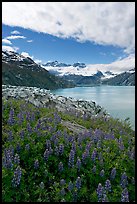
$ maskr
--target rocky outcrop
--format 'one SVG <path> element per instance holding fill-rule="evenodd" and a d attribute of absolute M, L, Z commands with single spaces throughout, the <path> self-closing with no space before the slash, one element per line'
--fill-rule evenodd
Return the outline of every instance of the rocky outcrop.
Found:
<path fill-rule="evenodd" d="M 104 109 L 100 106 L 98 104 L 97 106 L 95 102 L 91 101 L 77 100 L 73 98 L 69 97 L 59 96 L 56 95 L 51 93 L 49 90 L 37 88 L 37 87 L 14 86 L 9 85 L 2 85 L 2 97 L 5 99 L 7 99 L 11 97 L 19 99 L 24 99 L 29 102 L 33 104 L 37 107 L 44 107 L 55 108 L 59 111 L 64 112 L 72 112 L 78 114 L 93 116 L 108 115 Z"/>

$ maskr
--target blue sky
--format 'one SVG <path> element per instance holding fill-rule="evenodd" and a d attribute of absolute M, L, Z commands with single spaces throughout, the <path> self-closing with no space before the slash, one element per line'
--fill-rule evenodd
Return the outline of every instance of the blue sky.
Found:
<path fill-rule="evenodd" d="M 30 56 L 35 60 L 41 60 L 42 63 L 58 60 L 60 62 L 70 63 L 71 64 L 75 62 L 83 62 L 87 64 L 109 64 L 123 60 L 127 62 L 127 58 L 134 62 L 135 44 L 135 13 L 134 9 L 135 5 L 134 2 L 55 2 L 2 2 L 2 50 L 13 50 Z"/>
<path fill-rule="evenodd" d="M 12 47 L 17 47 L 19 53 L 25 52 L 29 53 L 30 56 L 34 56 L 34 58 L 42 60 L 42 62 L 58 60 L 60 62 L 64 62 L 72 64 L 73 63 L 79 61 L 79 62 L 83 62 L 87 64 L 110 63 L 117 59 L 117 58 L 127 56 L 127 54 L 123 52 L 122 48 L 109 45 L 102 45 L 96 44 L 93 42 L 88 41 L 86 42 L 78 42 L 74 39 L 73 38 L 65 39 L 60 38 L 52 35 L 41 33 L 36 32 L 29 29 L 25 29 L 18 27 L 14 27 L 3 25 L 2 26 L 2 38 L 5 39 L 9 36 L 11 36 L 13 31 L 17 31 L 20 33 L 17 35 L 27 37 L 24 39 L 10 39 L 11 43 L 12 43 Z M 26 42 L 30 40 L 32 40 L 32 42 Z M 7 43 L 3 43 L 4 46 Z"/>

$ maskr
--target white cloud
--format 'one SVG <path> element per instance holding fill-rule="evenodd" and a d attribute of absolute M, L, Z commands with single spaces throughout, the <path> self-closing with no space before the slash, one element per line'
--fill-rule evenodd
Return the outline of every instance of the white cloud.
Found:
<path fill-rule="evenodd" d="M 91 64 L 87 65 L 88 68 L 86 69 L 90 70 L 94 71 L 94 72 L 98 70 L 105 71 L 111 71 L 115 73 L 119 73 L 130 70 L 130 69 L 135 68 L 135 56 L 134 54 L 130 54 L 129 56 L 122 59 L 119 59 L 109 64 Z"/>
<path fill-rule="evenodd" d="M 32 59 L 35 57 L 28 55 L 30 54 L 26 52 L 22 52 L 21 55 L 25 56 L 23 57 L 28 57 Z"/>
<path fill-rule="evenodd" d="M 51 34 L 55 36 L 65 38 L 72 37 L 76 39 L 81 42 L 88 40 L 96 43 L 101 44 L 119 46 L 125 49 L 125 52 L 129 53 L 134 51 L 135 45 L 135 2 L 2 2 L 2 22 L 7 25 L 14 26 L 18 26 L 40 32 Z"/>
<path fill-rule="evenodd" d="M 34 41 L 32 40 L 27 40 L 27 42 L 31 43 L 32 42 Z"/>
<path fill-rule="evenodd" d="M 12 44 L 10 40 L 4 38 L 3 40 L 2 38 L 2 43 L 8 44 L 11 45 Z"/>
<path fill-rule="evenodd" d="M 8 39 L 25 39 L 27 37 L 23 36 L 17 35 L 12 35 L 5 38 Z"/>
<path fill-rule="evenodd" d="M 36 62 L 34 63 L 41 64 L 42 62 L 42 60 L 37 59 L 33 60 Z"/>
<path fill-rule="evenodd" d="M 79 68 L 71 66 L 67 67 L 50 67 L 52 66 L 44 67 L 44 68 L 48 70 L 52 70 L 56 71 L 60 73 L 60 75 L 69 74 L 81 75 L 86 76 L 91 76 L 97 72 L 99 70 L 103 72 L 110 71 L 114 73 L 114 74 L 118 74 L 122 72 L 128 71 L 133 68 L 135 68 L 135 56 L 136 55 L 132 54 L 127 57 L 123 59 L 119 60 L 117 60 L 109 64 L 89 64 L 84 68 Z"/>
<path fill-rule="evenodd" d="M 20 34 L 20 32 L 16 30 L 15 30 L 10 33 L 12 34 Z"/>
<path fill-rule="evenodd" d="M 20 49 L 18 47 L 14 47 L 2 45 L 2 50 L 5 51 L 11 51 L 16 52 Z"/>

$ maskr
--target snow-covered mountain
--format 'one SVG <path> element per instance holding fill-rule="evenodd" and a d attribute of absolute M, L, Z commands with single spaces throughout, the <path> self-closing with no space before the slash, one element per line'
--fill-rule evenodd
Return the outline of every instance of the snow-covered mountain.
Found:
<path fill-rule="evenodd" d="M 28 57 L 26 57 L 21 54 L 10 51 L 2 51 L 2 83 L 4 84 L 8 84 L 18 86 L 34 86 L 47 89 L 63 88 L 72 87 L 72 84 L 64 80 L 59 77 L 55 76 L 51 74 L 45 69 Z"/>
<path fill-rule="evenodd" d="M 98 68 L 94 69 L 93 69 L 89 66 L 84 63 L 75 63 L 71 65 L 71 64 L 60 63 L 57 61 L 53 61 L 55 62 L 49 62 L 45 64 L 42 64 L 41 66 L 50 72 L 56 75 L 61 76 L 73 75 L 84 76 L 90 76 L 99 75 L 99 73 L 101 74 L 100 77 L 102 77 L 104 79 L 110 78 L 115 76 L 118 74 L 108 71 L 103 71 L 96 69 Z"/>

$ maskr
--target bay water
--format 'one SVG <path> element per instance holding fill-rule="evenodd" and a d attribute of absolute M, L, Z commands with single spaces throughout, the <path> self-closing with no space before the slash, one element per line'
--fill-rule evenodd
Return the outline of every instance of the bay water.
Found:
<path fill-rule="evenodd" d="M 81 99 L 89 101 L 93 101 L 97 104 L 103 107 L 109 114 L 115 118 L 118 118 L 124 120 L 129 117 L 129 120 L 133 129 L 135 129 L 135 86 L 116 86 L 100 85 L 102 86 L 88 87 L 81 87 L 69 88 L 53 90 L 52 91 L 54 94 L 67 97 L 72 97 L 76 99 Z"/>

